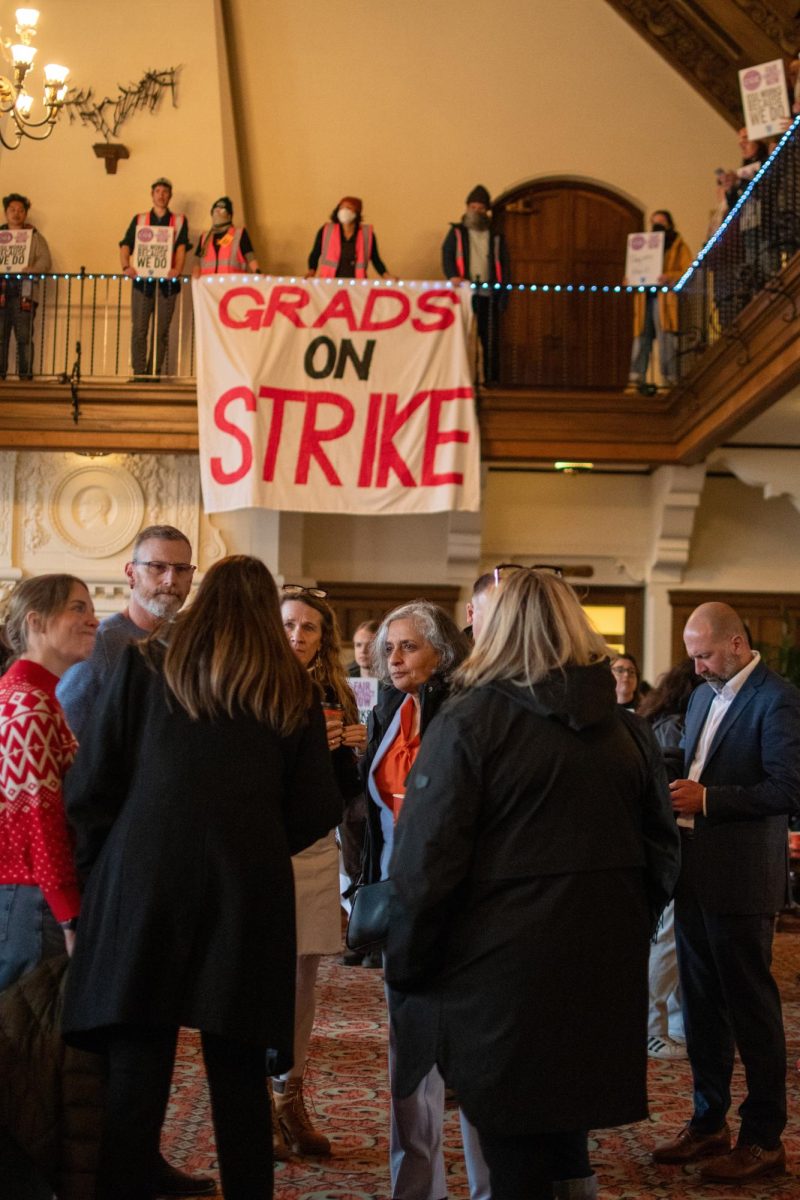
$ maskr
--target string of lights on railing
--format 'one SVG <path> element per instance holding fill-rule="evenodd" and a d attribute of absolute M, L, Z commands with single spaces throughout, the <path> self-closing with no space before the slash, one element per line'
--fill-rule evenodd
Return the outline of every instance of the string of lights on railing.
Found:
<path fill-rule="evenodd" d="M 40 14 L 38 10 L 31 8 L 19 8 L 15 13 L 18 42 L 12 44 L 11 39 L 0 39 L 5 56 L 13 69 L 13 79 L 0 74 L 0 141 L 7 150 L 17 149 L 25 137 L 37 141 L 46 140 L 52 133 L 61 112 L 67 92 L 68 68 L 52 63 L 45 66 L 43 95 L 44 115 L 39 121 L 31 118 L 34 100 L 25 87 L 37 50 L 32 44 Z M 3 117 L 9 118 L 5 130 Z"/>
<path fill-rule="evenodd" d="M 733 207 L 725 217 L 718 228 L 711 236 L 698 253 L 694 260 L 674 286 L 674 292 L 680 292 L 684 286 L 737 215 L 759 182 L 773 166 L 782 149 L 796 131 L 800 122 L 800 115 L 798 115 L 754 176 Z"/>
<path fill-rule="evenodd" d="M 423 280 L 341 279 L 308 279 L 303 276 L 275 276 L 260 274 L 236 274 L 236 283 L 254 283 L 260 280 L 283 284 L 294 284 L 383 288 L 394 287 L 412 289 L 455 290 L 462 286 L 472 291 L 551 293 L 614 293 L 621 294 L 670 292 L 670 287 L 661 285 L 557 284 L 515 283 L 504 284 L 476 283 L 454 284 L 449 281 Z M 57 274 L 0 273 L 0 279 L 30 280 L 35 281 L 57 280 L 74 281 L 86 280 L 135 281 L 130 277 L 121 273 L 74 273 Z M 221 274 L 201 275 L 200 280 L 207 285 L 224 284 L 230 286 L 233 276 Z M 177 276 L 154 279 L 137 276 L 135 282 L 178 282 L 189 284 L 193 281 L 191 276 Z"/>

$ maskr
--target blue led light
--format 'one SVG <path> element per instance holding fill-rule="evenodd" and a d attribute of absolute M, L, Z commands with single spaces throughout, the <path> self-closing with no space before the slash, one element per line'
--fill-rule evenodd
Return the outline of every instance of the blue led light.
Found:
<path fill-rule="evenodd" d="M 734 206 L 726 216 L 719 227 L 703 246 L 692 264 L 678 281 L 673 290 L 678 293 L 690 278 L 719 239 L 751 194 L 758 181 L 770 170 L 781 151 L 783 147 L 797 129 L 800 116 L 794 119 L 791 126 L 782 136 L 775 148 L 750 182 Z"/>

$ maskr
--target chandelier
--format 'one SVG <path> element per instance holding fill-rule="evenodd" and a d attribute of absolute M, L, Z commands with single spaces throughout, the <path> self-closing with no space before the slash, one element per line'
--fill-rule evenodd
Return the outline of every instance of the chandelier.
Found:
<path fill-rule="evenodd" d="M 20 8 L 15 13 L 18 42 L 13 45 L 10 39 L 0 39 L 7 58 L 13 68 L 13 79 L 0 74 L 0 143 L 9 150 L 17 149 L 24 136 L 39 141 L 45 140 L 53 131 L 67 93 L 68 68 L 55 64 L 49 64 L 44 67 L 44 115 L 38 120 L 31 118 L 34 99 L 26 89 L 25 83 L 37 52 L 32 43 L 39 17 L 38 9 Z"/>

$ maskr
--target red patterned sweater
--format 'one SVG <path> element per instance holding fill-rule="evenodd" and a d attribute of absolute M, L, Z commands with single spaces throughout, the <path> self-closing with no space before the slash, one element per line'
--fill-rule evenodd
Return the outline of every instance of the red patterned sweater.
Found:
<path fill-rule="evenodd" d="M 79 914 L 80 895 L 62 797 L 62 781 L 78 747 L 54 692 L 59 678 L 37 663 L 21 658 L 0 679 L 0 884 L 38 885 L 57 920 L 64 921 Z"/>

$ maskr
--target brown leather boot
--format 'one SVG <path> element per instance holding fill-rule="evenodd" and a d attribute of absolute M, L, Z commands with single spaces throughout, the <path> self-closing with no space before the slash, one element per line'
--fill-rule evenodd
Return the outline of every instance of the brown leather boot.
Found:
<path fill-rule="evenodd" d="M 301 1156 L 328 1156 L 331 1150 L 329 1139 L 315 1130 L 305 1106 L 302 1077 L 291 1077 L 283 1083 L 283 1093 L 274 1089 L 274 1101 L 277 1118 L 286 1141 L 292 1153 Z"/>
<path fill-rule="evenodd" d="M 291 1155 L 291 1151 L 284 1137 L 283 1131 L 277 1115 L 272 1083 L 270 1079 L 268 1085 L 270 1097 L 272 1129 L 273 1157 L 274 1161 L 286 1161 L 290 1159 Z"/>

